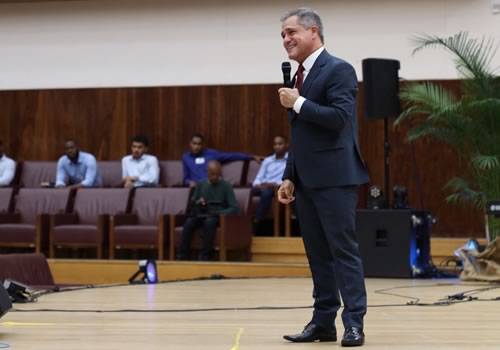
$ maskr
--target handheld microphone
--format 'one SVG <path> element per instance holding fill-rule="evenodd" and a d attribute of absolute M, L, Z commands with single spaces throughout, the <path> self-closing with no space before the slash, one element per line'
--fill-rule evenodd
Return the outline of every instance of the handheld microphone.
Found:
<path fill-rule="evenodd" d="M 291 77 L 290 79 L 291 70 L 291 66 L 290 62 L 283 62 L 282 65 L 282 70 L 283 76 L 284 86 L 288 88 L 292 88 Z"/>

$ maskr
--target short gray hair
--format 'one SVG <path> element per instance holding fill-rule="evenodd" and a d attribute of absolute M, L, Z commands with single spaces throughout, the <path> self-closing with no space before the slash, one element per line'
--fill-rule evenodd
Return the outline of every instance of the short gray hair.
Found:
<path fill-rule="evenodd" d="M 281 22 L 283 22 L 289 18 L 295 16 L 298 18 L 298 23 L 306 29 L 310 29 L 313 25 L 317 25 L 319 35 L 320 37 L 321 43 L 324 43 L 323 26 L 320 16 L 317 12 L 309 8 L 300 8 L 298 9 L 290 10 L 281 17 Z"/>

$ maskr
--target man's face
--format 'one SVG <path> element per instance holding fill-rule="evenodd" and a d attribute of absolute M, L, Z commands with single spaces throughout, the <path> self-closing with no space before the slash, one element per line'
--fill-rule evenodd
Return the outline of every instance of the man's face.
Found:
<path fill-rule="evenodd" d="M 207 173 L 209 182 L 213 184 L 217 183 L 220 179 L 221 175 L 221 170 L 220 166 L 213 164 L 215 165 L 210 165 L 207 169 Z"/>
<path fill-rule="evenodd" d="M 135 159 L 139 159 L 143 154 L 147 152 L 147 148 L 143 143 L 134 141 L 133 143 L 132 141 L 131 151 L 132 149 L 132 157 Z"/>
<path fill-rule="evenodd" d="M 288 146 L 287 142 L 281 137 L 275 137 L 273 143 L 273 149 L 276 154 L 281 155 L 285 154 L 287 150 Z"/>
<path fill-rule="evenodd" d="M 75 142 L 73 141 L 67 141 L 65 144 L 65 154 L 69 157 L 67 158 L 73 159 L 77 156 L 78 152 L 78 148 Z"/>
<path fill-rule="evenodd" d="M 318 28 L 313 25 L 310 29 L 306 29 L 298 23 L 298 16 L 292 16 L 283 21 L 281 34 L 283 41 L 283 45 L 288 54 L 289 59 L 293 60 L 301 64 L 313 51 L 314 53 L 315 44 L 313 40 L 318 37 Z"/>
<path fill-rule="evenodd" d="M 201 138 L 197 137 L 193 137 L 191 140 L 189 145 L 190 145 L 191 152 L 196 155 L 200 153 L 203 147 L 203 142 Z"/>

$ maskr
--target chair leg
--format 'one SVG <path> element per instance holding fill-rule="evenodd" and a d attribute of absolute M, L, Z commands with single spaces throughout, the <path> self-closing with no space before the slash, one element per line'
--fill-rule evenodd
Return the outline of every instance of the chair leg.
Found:
<path fill-rule="evenodd" d="M 224 261 L 224 263 L 227 259 L 227 253 L 225 248 L 221 248 L 219 254 L 219 259 L 220 261 Z"/>
<path fill-rule="evenodd" d="M 222 261 L 226 261 L 227 259 L 227 253 L 225 241 L 226 233 L 226 217 L 222 216 L 220 216 L 220 223 L 219 232 L 220 236 L 219 245 L 219 260 Z"/>
<path fill-rule="evenodd" d="M 286 237 L 290 237 L 291 235 L 291 209 L 290 204 L 285 206 L 285 235 Z"/>
<path fill-rule="evenodd" d="M 53 238 L 54 234 L 54 218 L 55 217 L 51 216 L 49 218 L 49 242 L 49 258 L 53 259 L 55 257 L 54 246 Z"/>
<path fill-rule="evenodd" d="M 115 239 L 114 226 L 115 217 L 113 216 L 110 217 L 109 237 L 109 242 L 108 253 L 109 259 L 114 259 L 115 257 Z"/>
<path fill-rule="evenodd" d="M 49 256 L 51 259 L 55 258 L 55 256 L 54 245 L 51 243 L 53 242 L 51 242 L 49 250 Z"/>
<path fill-rule="evenodd" d="M 169 218 L 169 226 L 168 230 L 169 242 L 168 240 L 169 248 L 169 260 L 173 261 L 175 258 L 175 215 L 170 215 Z"/>
<path fill-rule="evenodd" d="M 41 251 L 41 244 L 42 228 L 43 222 L 42 215 L 37 215 L 35 233 L 35 251 L 38 255 Z"/>
<path fill-rule="evenodd" d="M 158 260 L 164 260 L 164 245 L 165 229 L 165 225 L 166 217 L 162 215 L 160 218 L 159 222 L 158 235 Z"/>
<path fill-rule="evenodd" d="M 280 204 L 278 200 L 277 201 L 278 196 L 276 194 L 273 201 L 273 209 L 274 215 L 273 222 L 274 222 L 273 229 L 274 233 L 273 231 L 275 237 L 279 237 L 280 235 Z"/>

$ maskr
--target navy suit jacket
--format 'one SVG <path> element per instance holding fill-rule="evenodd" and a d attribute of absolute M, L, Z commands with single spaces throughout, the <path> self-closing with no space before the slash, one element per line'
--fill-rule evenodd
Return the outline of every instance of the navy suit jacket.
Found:
<path fill-rule="evenodd" d="M 350 64 L 329 54 L 326 50 L 322 51 L 312 67 L 305 80 L 300 93 L 307 100 L 303 103 L 299 115 L 292 110 L 288 114 L 291 127 L 291 143 L 289 155 L 283 179 L 288 179 L 295 183 L 298 181 L 308 188 L 318 188 L 357 185 L 368 182 L 367 172 L 359 151 L 356 98 L 358 89 L 357 77 L 353 68 Z"/>

